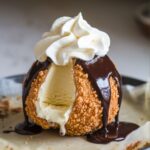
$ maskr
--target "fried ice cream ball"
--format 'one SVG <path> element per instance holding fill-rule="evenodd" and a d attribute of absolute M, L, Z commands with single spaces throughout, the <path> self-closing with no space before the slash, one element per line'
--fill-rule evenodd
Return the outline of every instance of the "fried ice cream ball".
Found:
<path fill-rule="evenodd" d="M 67 135 L 76 136 L 83 135 L 94 131 L 101 128 L 103 125 L 102 120 L 102 116 L 103 108 L 101 103 L 96 92 L 93 88 L 88 76 L 83 70 L 83 69 L 79 64 L 75 64 L 73 68 L 73 72 L 74 80 L 76 88 L 76 98 L 73 104 L 73 106 L 68 120 L 65 125 Z M 54 122 L 49 122 L 45 119 L 38 117 L 36 111 L 36 106 L 35 104 L 38 99 L 38 93 L 42 83 L 44 82 L 48 73 L 48 69 L 44 69 L 46 70 L 39 71 L 35 79 L 32 81 L 30 89 L 28 95 L 26 99 L 26 107 L 25 109 L 28 116 L 33 122 L 40 126 L 44 129 L 55 128 L 60 128 L 59 124 L 58 124 Z M 111 95 L 110 102 L 108 117 L 108 123 L 111 123 L 114 119 L 118 112 L 119 108 L 118 104 L 119 94 L 116 81 L 111 76 L 109 79 L 111 91 Z"/>

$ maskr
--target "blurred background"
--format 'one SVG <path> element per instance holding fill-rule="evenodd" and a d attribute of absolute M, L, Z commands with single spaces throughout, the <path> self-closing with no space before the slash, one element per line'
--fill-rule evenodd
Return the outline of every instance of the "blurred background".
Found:
<path fill-rule="evenodd" d="M 111 45 L 109 55 L 117 67 L 121 74 L 133 77 L 144 80 L 147 80 L 150 76 L 150 39 L 148 35 L 143 34 L 143 27 L 144 29 L 144 33 L 150 33 L 150 19 L 149 21 L 149 26 L 147 21 L 146 28 L 140 15 L 140 8 L 144 6 L 148 6 L 149 1 L 139 0 L 71 0 L 46 0 L 48 1 L 33 0 L 27 1 L 29 0 L 20 1 L 22 0 L 0 0 L 0 77 L 11 75 L 26 73 L 33 62 L 35 60 L 33 51 L 35 43 L 41 38 L 42 33 L 49 30 L 53 21 L 57 18 L 61 16 L 76 16 L 80 12 L 82 12 L 83 16 L 91 25 L 103 30 L 109 34 L 111 39 Z M 150 12 L 148 11 L 143 13 L 147 18 L 150 17 Z"/>

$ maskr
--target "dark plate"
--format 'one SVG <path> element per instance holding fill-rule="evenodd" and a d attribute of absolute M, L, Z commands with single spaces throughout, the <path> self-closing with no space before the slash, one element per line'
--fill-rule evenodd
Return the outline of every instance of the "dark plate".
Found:
<path fill-rule="evenodd" d="M 125 76 L 122 76 L 122 81 L 123 85 L 127 85 L 127 84 L 135 86 L 137 86 L 145 83 L 146 82 L 138 79 L 137 79 Z M 5 78 L 10 79 L 11 79 L 18 83 L 22 83 L 25 76 L 25 74 L 21 74 L 19 75 L 9 76 Z"/>

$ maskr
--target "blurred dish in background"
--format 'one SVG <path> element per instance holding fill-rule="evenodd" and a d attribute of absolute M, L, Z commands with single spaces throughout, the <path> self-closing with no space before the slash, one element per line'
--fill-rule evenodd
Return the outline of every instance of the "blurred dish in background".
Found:
<path fill-rule="evenodd" d="M 146 36 L 150 38 L 150 2 L 148 2 L 144 4 L 139 7 L 136 12 L 136 19 L 139 25 L 143 31 Z"/>

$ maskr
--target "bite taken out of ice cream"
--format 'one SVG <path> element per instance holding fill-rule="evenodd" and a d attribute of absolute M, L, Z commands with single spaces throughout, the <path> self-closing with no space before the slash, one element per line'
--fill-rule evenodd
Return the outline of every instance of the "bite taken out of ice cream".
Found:
<path fill-rule="evenodd" d="M 57 19 L 53 24 L 49 32 L 44 33 L 42 39 L 36 44 L 34 52 L 37 60 L 36 60 L 27 74 L 23 86 L 23 98 L 24 110 L 26 121 L 21 125 L 16 126 L 17 132 L 23 132 L 20 129 L 24 131 L 27 129 L 31 130 L 27 133 L 36 133 L 42 129 L 58 128 L 61 135 L 67 135 L 76 136 L 88 134 L 103 128 L 105 136 L 109 131 L 108 127 L 111 123 L 117 130 L 119 109 L 121 104 L 121 78 L 115 66 L 107 55 L 110 44 L 110 39 L 107 33 L 101 31 L 89 25 L 83 18 L 81 13 L 75 17 L 62 17 Z"/>

